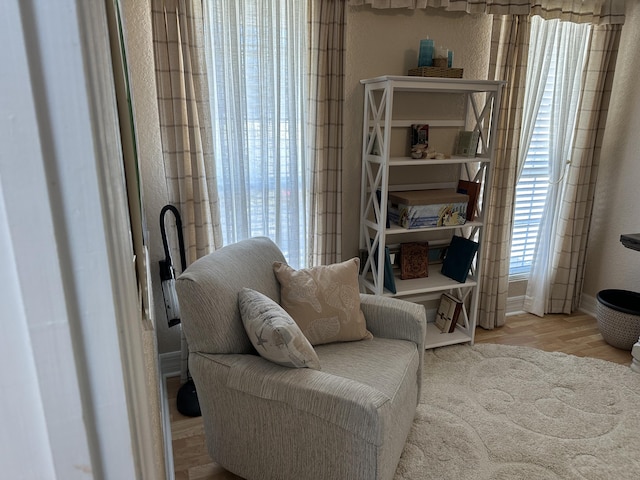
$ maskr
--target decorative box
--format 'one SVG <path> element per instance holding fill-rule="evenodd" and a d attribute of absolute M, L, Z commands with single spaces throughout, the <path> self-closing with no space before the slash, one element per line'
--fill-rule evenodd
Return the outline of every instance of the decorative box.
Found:
<path fill-rule="evenodd" d="M 407 229 L 444 226 L 461 225 L 466 222 L 466 213 L 469 196 L 461 193 L 457 193 L 455 189 L 434 189 L 432 190 L 419 190 L 390 193 L 388 199 L 388 216 L 389 220 Z"/>

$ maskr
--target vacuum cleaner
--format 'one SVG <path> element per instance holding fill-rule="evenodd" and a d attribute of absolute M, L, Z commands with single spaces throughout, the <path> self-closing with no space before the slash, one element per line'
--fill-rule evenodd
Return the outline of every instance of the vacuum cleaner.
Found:
<path fill-rule="evenodd" d="M 159 262 L 160 276 L 167 320 L 170 328 L 180 324 L 180 311 L 175 284 L 175 273 L 168 244 L 165 222 L 166 212 L 172 212 L 175 218 L 181 261 L 181 271 L 186 270 L 186 258 L 180 213 L 174 205 L 167 205 L 162 208 L 160 215 L 160 226 L 165 255 L 165 259 Z M 177 410 L 185 416 L 196 417 L 201 415 L 195 384 L 189 374 L 188 367 L 188 350 L 183 333 L 181 337 L 183 359 L 181 369 L 181 378 L 184 382 L 179 389 L 177 395 Z"/>

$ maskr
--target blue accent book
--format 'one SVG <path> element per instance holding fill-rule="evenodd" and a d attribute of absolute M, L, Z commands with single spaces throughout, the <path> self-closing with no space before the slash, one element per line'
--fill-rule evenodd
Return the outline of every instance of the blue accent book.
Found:
<path fill-rule="evenodd" d="M 384 265 L 383 287 L 389 291 L 393 294 L 397 293 L 394 274 L 393 273 L 393 266 L 391 262 L 390 255 L 390 250 L 388 246 L 385 246 Z M 377 259 L 378 257 L 378 249 L 376 248 L 373 254 L 373 259 L 377 268 L 378 265 Z"/>
<path fill-rule="evenodd" d="M 469 239 L 459 236 L 454 235 L 445 257 L 443 263 L 441 273 L 446 276 L 461 283 L 465 282 L 469 273 L 474 257 L 479 247 L 478 243 Z"/>

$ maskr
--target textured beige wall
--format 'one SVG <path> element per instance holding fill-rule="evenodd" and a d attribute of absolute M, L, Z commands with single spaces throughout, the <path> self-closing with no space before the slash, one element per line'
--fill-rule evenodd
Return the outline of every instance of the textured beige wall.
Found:
<path fill-rule="evenodd" d="M 640 291 L 640 253 L 623 247 L 619 240 L 620 234 L 640 232 L 640 134 L 640 84 L 637 73 L 640 60 L 640 2 L 627 2 L 626 20 L 623 30 L 612 91 L 610 108 L 602 151 L 591 230 L 588 246 L 583 294 L 594 297 L 601 289 L 618 288 Z"/>
<path fill-rule="evenodd" d="M 358 250 L 360 189 L 361 177 L 361 152 L 363 101 L 363 87 L 359 80 L 384 75 L 406 75 L 408 70 L 417 66 L 419 40 L 428 37 L 435 40 L 436 46 L 442 45 L 454 51 L 454 67 L 464 68 L 464 78 L 485 79 L 487 73 L 491 20 L 489 16 L 448 13 L 437 9 L 409 10 L 404 9 L 374 10 L 368 7 L 350 7 L 347 13 L 345 119 L 343 185 L 343 259 L 357 255 Z"/>
<path fill-rule="evenodd" d="M 153 308 L 152 316 L 157 333 L 158 352 L 162 353 L 180 350 L 180 331 L 178 327 L 168 329 L 157 263 L 164 257 L 159 225 L 159 215 L 162 208 L 168 201 L 162 156 L 156 90 L 150 6 L 150 0 L 126 0 L 121 2 L 123 10 L 123 27 L 127 44 L 127 58 L 131 84 L 133 109 L 135 121 L 144 211 L 148 233 L 149 258 L 152 284 Z M 179 259 L 174 259 L 174 263 L 179 264 Z"/>

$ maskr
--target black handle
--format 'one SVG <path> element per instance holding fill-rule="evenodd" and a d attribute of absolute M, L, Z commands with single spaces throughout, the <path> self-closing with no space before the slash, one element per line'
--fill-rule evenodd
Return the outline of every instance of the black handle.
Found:
<path fill-rule="evenodd" d="M 182 223 L 180 214 L 178 210 L 175 206 L 168 204 L 163 207 L 160 214 L 160 223 L 161 233 L 165 255 L 164 265 L 167 270 L 172 266 L 171 257 L 168 245 L 165 227 L 165 216 L 167 211 L 171 211 L 174 215 L 176 222 L 177 231 L 178 237 L 182 271 L 186 270 L 186 263 L 184 243 L 182 228 Z M 160 275 L 163 275 L 162 271 Z M 162 262 L 161 263 L 161 269 L 162 267 Z"/>

